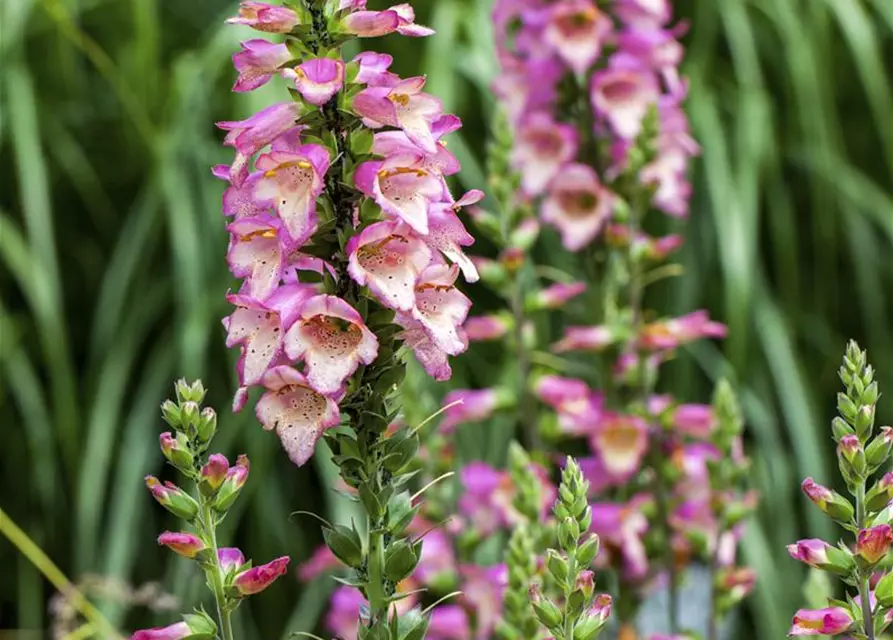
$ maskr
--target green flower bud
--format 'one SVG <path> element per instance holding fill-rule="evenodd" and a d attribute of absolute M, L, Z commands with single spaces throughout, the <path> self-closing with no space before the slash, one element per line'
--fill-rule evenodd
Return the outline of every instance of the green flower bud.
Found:
<path fill-rule="evenodd" d="M 562 584 L 566 583 L 568 576 L 568 568 L 567 561 L 552 549 L 547 550 L 547 566 L 551 574 L 558 582 Z"/>
<path fill-rule="evenodd" d="M 575 519 L 568 517 L 561 521 L 558 526 L 558 537 L 559 543 L 562 549 L 569 552 L 576 548 L 580 533 L 579 525 Z"/>
<path fill-rule="evenodd" d="M 336 557 L 349 567 L 356 568 L 362 564 L 363 558 L 362 543 L 357 532 L 353 529 L 342 525 L 337 525 L 333 528 L 323 527 L 323 536 L 326 544 Z"/>
<path fill-rule="evenodd" d="M 893 428 L 888 426 L 880 427 L 880 432 L 865 449 L 865 458 L 870 468 L 875 469 L 887 460 L 893 447 Z"/>
<path fill-rule="evenodd" d="M 538 620 L 549 630 L 560 628 L 563 622 L 563 615 L 561 611 L 551 600 L 540 596 L 535 584 L 531 589 L 531 604 Z"/>
<path fill-rule="evenodd" d="M 883 576 L 876 586 L 874 592 L 880 607 L 889 608 L 893 607 L 893 571 Z"/>
<path fill-rule="evenodd" d="M 177 517 L 187 521 L 193 520 L 196 516 L 198 512 L 198 503 L 190 496 L 177 486 L 169 482 L 161 483 L 158 479 L 153 476 L 146 476 L 145 482 L 156 501 Z"/>
<path fill-rule="evenodd" d="M 851 426 L 843 419 L 839 417 L 835 417 L 832 421 L 832 430 L 835 440 L 839 441 L 842 438 L 847 435 L 854 434 L 855 432 Z"/>
<path fill-rule="evenodd" d="M 893 472 L 888 472 L 869 490 L 866 496 L 866 506 L 869 511 L 877 512 L 883 510 L 893 499 Z"/>
<path fill-rule="evenodd" d="M 421 549 L 421 542 L 412 545 L 405 540 L 398 540 L 386 551 L 385 562 L 385 574 L 388 579 L 396 583 L 410 575 L 417 565 L 419 560 Z"/>
<path fill-rule="evenodd" d="M 209 615 L 203 611 L 197 611 L 196 613 L 183 615 L 183 619 L 190 631 L 189 640 L 211 640 L 217 636 L 217 625 Z"/>
<path fill-rule="evenodd" d="M 162 417 L 170 426 L 176 430 L 179 430 L 181 425 L 181 418 L 180 409 L 177 404 L 176 404 L 170 400 L 166 400 L 161 406 Z"/>
<path fill-rule="evenodd" d="M 196 426 L 196 436 L 201 443 L 209 443 L 216 433 L 217 423 L 217 415 L 213 408 L 207 407 L 202 410 Z"/>
<path fill-rule="evenodd" d="M 872 428 L 874 423 L 875 409 L 874 405 L 862 405 L 856 414 L 855 423 L 856 432 L 863 441 L 871 435 Z"/>
<path fill-rule="evenodd" d="M 598 554 L 600 545 L 600 538 L 595 534 L 590 534 L 588 538 L 577 548 L 575 555 L 578 565 L 584 568 L 590 566 Z"/>

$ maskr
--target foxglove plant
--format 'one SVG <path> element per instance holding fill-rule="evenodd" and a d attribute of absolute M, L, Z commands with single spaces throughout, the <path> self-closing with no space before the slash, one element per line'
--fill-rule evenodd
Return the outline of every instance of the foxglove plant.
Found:
<path fill-rule="evenodd" d="M 669 2 L 566 0 L 556 2 L 500 0 L 493 13 L 502 72 L 493 85 L 502 105 L 491 151 L 491 191 L 500 215 L 475 208 L 472 219 L 500 250 L 497 260 L 474 259 L 482 280 L 504 298 L 505 308 L 491 315 L 469 318 L 469 339 L 502 341 L 509 358 L 505 380 L 497 389 L 455 390 L 446 401 L 467 400 L 448 411 L 445 426 L 488 419 L 495 411 L 512 411 L 535 458 L 544 454 L 542 440 L 561 451 L 576 446 L 574 440 L 584 439 L 592 455 L 579 460 L 598 502 L 593 504 L 593 527 L 606 546 L 601 558 L 619 573 L 621 588 L 616 610 L 622 622 L 631 622 L 647 589 L 660 574 L 667 574 L 670 593 L 670 632 L 677 633 L 679 562 L 698 556 L 709 562 L 713 547 L 698 542 L 717 539 L 706 461 L 718 455 L 710 439 L 717 422 L 710 406 L 680 403 L 668 396 L 655 395 L 659 367 L 678 348 L 697 339 L 723 337 L 727 330 L 701 310 L 676 318 L 661 318 L 644 306 L 645 287 L 679 270 L 664 261 L 682 243 L 679 235 L 649 236 L 657 211 L 677 219 L 687 216 L 690 189 L 685 174 L 689 157 L 698 152 L 681 106 L 688 88 L 676 70 L 682 54 L 678 28 L 670 28 Z M 577 260 L 587 280 L 600 286 L 588 300 L 586 323 L 568 326 L 556 342 L 546 329 L 562 311 L 573 312 L 572 299 L 586 296 L 584 284 L 550 264 L 536 264 L 536 244 L 543 223 L 554 230 L 569 255 L 562 262 Z M 743 572 L 730 577 L 739 596 L 750 588 Z M 594 352 L 601 364 L 596 372 L 588 368 Z"/>
<path fill-rule="evenodd" d="M 873 640 L 888 629 L 893 621 L 893 573 L 886 572 L 884 563 L 893 542 L 889 504 L 893 498 L 893 474 L 887 473 L 880 478 L 874 479 L 889 460 L 893 443 L 893 427 L 874 428 L 876 404 L 879 392 L 873 369 L 867 362 L 867 354 L 852 340 L 847 347 L 839 374 L 846 391 L 838 394 L 838 416 L 832 422 L 833 439 L 837 442 L 837 454 L 841 475 L 853 501 L 807 477 L 802 484 L 803 492 L 821 511 L 853 535 L 850 541 L 841 541 L 835 546 L 818 539 L 801 540 L 788 546 L 788 552 L 793 558 L 819 570 L 834 574 L 850 589 L 845 600 L 831 600 L 827 608 L 816 610 L 802 609 L 795 614 L 789 636 L 837 635 L 845 633 L 852 637 Z"/>
<path fill-rule="evenodd" d="M 179 555 L 195 561 L 203 571 L 216 604 L 217 623 L 202 608 L 184 616 L 182 621 L 166 627 L 136 631 L 131 640 L 209 640 L 220 637 L 224 640 L 233 640 L 231 616 L 245 597 L 261 592 L 286 571 L 290 558 L 281 557 L 256 567 L 235 547 L 218 547 L 217 527 L 233 504 L 247 481 L 249 470 L 249 459 L 242 454 L 232 467 L 224 455 L 217 453 L 206 455 L 216 431 L 217 418 L 213 408 L 200 406 L 206 393 L 200 380 L 189 385 L 184 379 L 175 384 L 176 402 L 169 400 L 162 405 L 162 416 L 174 431 L 161 433 L 160 439 L 161 451 L 169 463 L 194 485 L 194 491 L 186 490 L 169 481 L 163 483 L 153 476 L 146 476 L 146 484 L 154 499 L 168 511 L 186 524 L 188 531 L 164 532 L 158 537 L 158 543 Z"/>
<path fill-rule="evenodd" d="M 345 61 L 341 49 L 349 40 L 398 33 L 413 37 L 430 35 L 434 31 L 415 23 L 412 8 L 404 3 L 382 11 L 367 10 L 365 0 L 300 0 L 278 6 L 244 1 L 234 23 L 285 36 L 283 45 L 250 39 L 233 58 L 240 76 L 233 90 L 250 90 L 278 75 L 291 85 L 290 100 L 269 107 L 243 121 L 219 123 L 236 154 L 232 164 L 214 170 L 230 183 L 224 196 L 224 214 L 231 216 L 229 262 L 233 275 L 244 280 L 238 292 L 227 296 L 236 309 L 225 321 L 229 346 L 240 346 L 239 389 L 233 406 L 238 410 L 246 404 L 251 387 L 263 390 L 255 411 L 265 429 L 275 431 L 294 464 L 307 463 L 319 438 L 325 436 L 344 481 L 366 512 L 367 525 L 363 534 L 353 526 L 325 526 L 325 539 L 332 553 L 354 572 L 350 582 L 367 602 L 358 629 L 359 638 L 420 638 L 429 621 L 417 612 L 390 619 L 389 610 L 404 597 L 397 589 L 419 563 L 423 543 L 407 533 L 419 509 L 407 491 L 408 467 L 420 447 L 415 429 L 385 432 L 395 415 L 394 391 L 405 373 L 399 350 L 405 344 L 434 379 L 445 380 L 451 373 L 448 357 L 463 352 L 468 342 L 462 326 L 471 303 L 455 285 L 460 272 L 470 281 L 478 276 L 462 249 L 473 241 L 456 214 L 462 206 L 479 201 L 484 194 L 473 190 L 455 201 L 445 180 L 460 168 L 441 138 L 461 126 L 457 117 L 443 113 L 439 99 L 424 92 L 425 77 L 403 79 L 389 71 L 391 56 L 367 52 Z"/>

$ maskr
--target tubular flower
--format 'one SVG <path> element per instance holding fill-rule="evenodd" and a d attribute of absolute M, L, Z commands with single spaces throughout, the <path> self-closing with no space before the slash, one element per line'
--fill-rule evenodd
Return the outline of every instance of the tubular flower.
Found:
<path fill-rule="evenodd" d="M 830 607 L 818 610 L 801 609 L 794 616 L 789 636 L 839 635 L 849 630 L 853 623 L 853 618 L 847 610 L 841 607 Z"/>

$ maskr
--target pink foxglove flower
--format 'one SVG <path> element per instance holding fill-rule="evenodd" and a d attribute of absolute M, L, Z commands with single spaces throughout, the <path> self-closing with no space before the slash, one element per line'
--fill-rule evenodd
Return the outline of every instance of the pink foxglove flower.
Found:
<path fill-rule="evenodd" d="M 442 433 L 452 433 L 459 424 L 469 422 L 477 422 L 485 420 L 491 416 L 501 403 L 500 392 L 496 389 L 483 389 L 479 390 L 457 389 L 448 393 L 444 398 L 443 404 L 448 407 L 444 413 L 444 418 L 439 426 Z"/>
<path fill-rule="evenodd" d="M 597 115 L 606 119 L 617 136 L 629 140 L 635 139 L 640 133 L 643 120 L 649 109 L 657 103 L 660 92 L 657 78 L 653 72 L 631 56 L 617 54 L 612 57 L 608 68 L 593 74 L 590 89 L 592 105 Z"/>
<path fill-rule="evenodd" d="M 830 545 L 822 540 L 818 539 L 805 539 L 787 546 L 788 553 L 791 557 L 810 566 L 817 567 L 828 563 L 828 549 Z"/>
<path fill-rule="evenodd" d="M 131 640 L 180 640 L 193 634 L 186 622 L 180 622 L 168 626 L 137 631 L 131 636 Z"/>
<path fill-rule="evenodd" d="M 358 167 L 355 178 L 356 186 L 366 195 L 373 198 L 383 211 L 395 219 L 404 221 L 417 233 L 427 235 L 429 231 L 428 220 L 428 207 L 442 196 L 443 188 L 440 179 L 429 171 L 420 167 L 423 156 L 420 154 L 415 156 L 390 156 L 381 161 L 365 162 Z"/>
<path fill-rule="evenodd" d="M 251 157 L 279 136 L 295 126 L 300 115 L 299 104 L 292 102 L 276 104 L 266 108 L 243 121 L 225 121 L 216 123 L 218 127 L 228 131 L 223 144 L 236 148 L 236 157 L 230 169 L 230 179 L 234 186 L 241 186 L 248 174 L 248 163 Z"/>
<path fill-rule="evenodd" d="M 564 337 L 553 345 L 552 350 L 557 353 L 562 353 L 572 351 L 600 351 L 617 341 L 613 330 L 606 326 L 572 326 L 566 328 Z"/>
<path fill-rule="evenodd" d="M 637 471 L 648 448 L 648 431 L 646 422 L 638 417 L 611 413 L 607 413 L 602 416 L 591 437 L 591 445 L 594 452 L 600 457 L 605 468 L 612 475 L 625 478 L 629 478 Z"/>
<path fill-rule="evenodd" d="M 313 105 L 320 106 L 325 104 L 341 90 L 344 81 L 345 67 L 343 61 L 326 58 L 315 58 L 302 63 L 291 72 L 287 73 L 286 77 L 293 77 L 298 91 L 307 102 Z"/>
<path fill-rule="evenodd" d="M 310 558 L 298 567 L 298 573 L 299 579 L 303 582 L 308 582 L 320 576 L 338 569 L 341 565 L 340 561 L 326 545 L 321 545 L 315 550 Z"/>
<path fill-rule="evenodd" d="M 801 609 L 794 616 L 789 636 L 839 635 L 849 630 L 853 623 L 853 618 L 847 610 L 841 607 L 830 607 L 818 610 Z"/>
<path fill-rule="evenodd" d="M 541 216 L 543 221 L 556 227 L 561 235 L 563 244 L 568 251 L 578 251 L 590 243 L 598 234 L 611 217 L 614 205 L 614 195 L 602 186 L 595 171 L 586 165 L 573 164 L 562 169 L 551 185 L 549 194 L 542 204 Z"/>
<path fill-rule="evenodd" d="M 644 348 L 658 350 L 673 349 L 679 346 L 704 337 L 721 338 L 727 336 L 727 329 L 725 325 L 710 320 L 705 310 L 699 310 L 680 317 L 653 323 L 645 326 L 641 338 L 641 343 Z"/>
<path fill-rule="evenodd" d="M 858 534 L 855 550 L 856 554 L 869 564 L 874 564 L 878 562 L 887 555 L 893 543 L 893 528 L 888 524 L 879 524 L 866 529 L 861 529 Z"/>
<path fill-rule="evenodd" d="M 592 391 L 586 383 L 582 380 L 551 375 L 547 375 L 539 378 L 534 384 L 533 390 L 540 400 L 555 409 L 559 418 L 559 426 L 562 432 L 572 435 L 587 435 L 592 433 L 602 416 L 603 399 L 601 395 Z"/>
<path fill-rule="evenodd" d="M 429 625 L 425 636 L 435 640 L 470 640 L 471 636 L 470 622 L 468 615 L 462 606 L 446 604 L 438 606 L 432 611 Z"/>
<path fill-rule="evenodd" d="M 575 73 L 582 74 L 593 64 L 600 54 L 601 50 L 612 30 L 612 24 L 610 18 L 599 10 L 591 0 L 566 0 L 553 5 L 548 23 L 543 34 L 544 40 Z"/>
<path fill-rule="evenodd" d="M 584 293 L 586 289 L 586 283 L 582 282 L 575 282 L 571 283 L 557 283 L 543 289 L 536 294 L 534 298 L 534 303 L 537 308 L 550 309 L 560 308 L 573 299 Z"/>
<path fill-rule="evenodd" d="M 228 574 L 237 570 L 243 566 L 246 562 L 245 558 L 240 549 L 233 547 L 225 547 L 218 549 L 218 560 L 221 569 L 224 574 Z"/>
<path fill-rule="evenodd" d="M 416 358 L 428 375 L 438 381 L 448 380 L 452 374 L 452 370 L 449 364 L 447 354 L 432 338 L 423 325 L 410 314 L 398 314 L 394 321 L 404 329 L 397 336 L 412 350 Z"/>
<path fill-rule="evenodd" d="M 276 579 L 286 573 L 289 561 L 289 557 L 283 556 L 263 565 L 251 568 L 236 575 L 233 580 L 233 585 L 242 596 L 252 595 L 261 592 L 271 585 Z"/>
<path fill-rule="evenodd" d="M 467 318 L 464 327 L 467 337 L 469 341 L 478 341 L 497 340 L 505 336 L 511 328 L 511 318 L 500 315 L 490 315 L 486 316 L 479 316 Z"/>
<path fill-rule="evenodd" d="M 707 439 L 716 426 L 716 419 L 713 409 L 710 405 L 692 404 L 680 404 L 673 411 L 671 419 L 673 427 L 680 433 L 698 439 Z"/>
<path fill-rule="evenodd" d="M 407 226 L 397 222 L 379 222 L 366 227 L 361 233 L 351 238 L 347 246 L 349 257 L 349 274 L 358 284 L 368 286 L 370 290 L 383 305 L 396 310 L 409 311 L 415 306 L 415 288 L 421 273 L 430 262 L 431 252 L 426 243 Z"/>
<path fill-rule="evenodd" d="M 233 87 L 233 91 L 240 92 L 250 91 L 266 84 L 282 65 L 293 58 L 285 44 L 275 44 L 263 39 L 253 39 L 241 42 L 242 51 L 233 55 L 233 62 L 236 69 L 239 73 L 238 79 Z"/>
<path fill-rule="evenodd" d="M 500 564 L 487 567 L 483 567 L 475 565 L 465 565 L 459 569 L 463 578 L 461 600 L 475 613 L 476 629 L 475 640 L 484 640 L 491 637 L 502 612 L 502 606 L 507 578 L 507 569 L 505 565 Z"/>
<path fill-rule="evenodd" d="M 440 252 L 448 259 L 459 266 L 466 281 L 470 283 L 479 280 L 479 275 L 474 264 L 463 251 L 461 247 L 473 245 L 474 239 L 468 232 L 456 214 L 456 209 L 478 201 L 484 195 L 478 191 L 471 191 L 454 204 L 442 203 L 433 204 L 428 211 L 429 233 L 424 239 L 432 249 Z"/>
<path fill-rule="evenodd" d="M 194 534 L 182 532 L 177 533 L 168 531 L 162 533 L 157 540 L 159 545 L 165 546 L 179 555 L 188 558 L 194 558 L 205 546 L 203 542 Z"/>
<path fill-rule="evenodd" d="M 362 91 L 354 98 L 353 109 L 373 126 L 391 126 L 403 130 L 411 141 L 426 153 L 436 153 L 437 147 L 431 125 L 442 116 L 442 104 L 440 100 L 424 92 L 425 77 L 415 77 L 403 80 L 391 87 L 371 87 Z"/>
<path fill-rule="evenodd" d="M 301 360 L 305 363 L 307 380 L 314 389 L 324 395 L 338 395 L 346 379 L 352 374 L 360 364 L 370 364 L 376 357 L 378 350 L 378 340 L 366 326 L 360 314 L 343 300 L 332 295 L 320 295 L 309 299 L 302 305 L 298 318 L 285 335 L 285 350 L 292 360 Z"/>
<path fill-rule="evenodd" d="M 668 23 L 671 17 L 671 6 L 669 0 L 616 0 L 614 8 L 615 13 L 625 25 L 636 28 L 649 29 L 657 29 Z"/>
<path fill-rule="evenodd" d="M 456 355 L 467 349 L 467 340 L 462 329 L 462 324 L 466 318 L 472 302 L 459 290 L 454 285 L 458 275 L 458 268 L 441 265 L 431 265 L 423 272 L 415 289 L 416 306 L 412 311 L 412 318 L 420 324 L 436 346 L 448 355 Z"/>
<path fill-rule="evenodd" d="M 245 1 L 240 4 L 238 16 L 226 20 L 231 24 L 240 24 L 249 26 L 257 30 L 270 33 L 287 33 L 300 23 L 296 13 L 286 7 L 259 2 Z"/>
<path fill-rule="evenodd" d="M 329 153 L 324 147 L 313 144 L 299 146 L 295 151 L 272 151 L 259 157 L 256 162 L 257 168 L 264 172 L 264 178 L 258 183 L 257 192 L 258 196 L 272 200 L 287 232 L 294 243 L 303 244 L 316 229 L 316 200 L 324 188 L 324 176 L 329 166 Z"/>
<path fill-rule="evenodd" d="M 534 196 L 542 194 L 551 181 L 576 154 L 578 143 L 578 135 L 573 126 L 558 123 L 546 113 L 534 113 L 526 118 L 519 129 L 517 143 L 512 156 L 514 166 L 521 172 L 522 186 L 527 194 Z"/>
<path fill-rule="evenodd" d="M 317 441 L 325 430 L 337 425 L 340 420 L 340 414 L 335 400 L 316 391 L 302 374 L 289 366 L 277 366 L 264 375 L 263 383 L 267 390 L 257 405 L 256 411 L 258 419 L 266 430 L 275 430 L 291 460 L 300 467 L 312 456 Z"/>

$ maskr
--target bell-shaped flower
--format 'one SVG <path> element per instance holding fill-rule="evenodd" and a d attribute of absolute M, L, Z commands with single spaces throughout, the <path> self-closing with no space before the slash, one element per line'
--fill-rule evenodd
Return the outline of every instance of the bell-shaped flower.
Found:
<path fill-rule="evenodd" d="M 415 15 L 413 7 L 407 3 L 403 3 L 390 7 L 389 10 L 395 12 L 398 16 L 399 23 L 397 28 L 397 32 L 402 35 L 410 37 L 424 37 L 432 35 L 436 32 L 428 27 L 421 25 L 415 24 Z"/>
<path fill-rule="evenodd" d="M 193 634 L 186 622 L 179 622 L 168 626 L 139 630 L 132 634 L 130 640 L 181 640 L 190 636 Z"/>
<path fill-rule="evenodd" d="M 476 203 L 484 197 L 483 193 L 477 190 L 471 190 L 454 203 L 436 203 L 431 205 L 428 210 L 429 233 L 423 239 L 432 249 L 440 252 L 449 260 L 460 268 L 466 281 L 470 283 L 477 281 L 480 277 L 474 264 L 461 248 L 474 244 L 474 238 L 467 230 L 456 214 L 456 210 L 460 207 Z"/>
<path fill-rule="evenodd" d="M 617 17 L 628 27 L 644 29 L 657 29 L 667 24 L 672 16 L 670 0 L 615 0 L 612 8 Z"/>
<path fill-rule="evenodd" d="M 640 339 L 640 346 L 647 349 L 663 350 L 671 349 L 704 337 L 721 338 L 727 336 L 727 327 L 720 323 L 711 321 L 705 310 L 698 310 L 682 316 L 649 324 L 644 327 Z"/>
<path fill-rule="evenodd" d="M 284 75 L 289 78 L 293 78 L 298 91 L 308 103 L 318 106 L 324 105 L 341 90 L 344 82 L 345 66 L 343 61 L 324 57 L 305 61 L 293 70 L 288 70 Z"/>
<path fill-rule="evenodd" d="M 472 302 L 454 286 L 458 273 L 458 266 L 430 265 L 421 275 L 415 289 L 415 306 L 411 314 L 424 328 L 432 340 L 441 350 L 450 355 L 457 355 L 466 349 L 468 343 L 462 327 Z"/>
<path fill-rule="evenodd" d="M 866 562 L 870 564 L 875 564 L 885 557 L 893 544 L 893 529 L 889 524 L 883 523 L 859 531 L 855 548 L 855 553 L 859 556 Z"/>
<path fill-rule="evenodd" d="M 370 225 L 359 234 L 352 237 L 346 247 L 349 257 L 348 270 L 351 277 L 360 285 L 367 286 L 380 303 L 392 309 L 410 311 L 415 303 L 415 288 L 420 274 L 431 261 L 431 252 L 425 242 L 411 231 L 409 227 L 399 222 L 386 221 Z"/>
<path fill-rule="evenodd" d="M 415 14 L 411 5 L 403 3 L 382 11 L 373 11 L 361 10 L 353 12 L 344 17 L 343 24 L 345 31 L 360 37 L 377 37 L 396 32 L 409 37 L 422 37 L 431 35 L 435 32 L 430 28 L 415 24 Z"/>
<path fill-rule="evenodd" d="M 285 263 L 285 255 L 291 239 L 286 238 L 285 251 L 283 251 L 282 233 L 280 220 L 271 216 L 257 216 L 238 219 L 226 227 L 232 236 L 227 257 L 231 272 L 237 277 L 245 279 L 244 293 L 258 300 L 265 300 L 280 283 Z"/>
<path fill-rule="evenodd" d="M 465 609 L 460 605 L 442 604 L 433 609 L 430 616 L 429 623 L 425 636 L 431 640 L 470 640 L 472 636 L 469 616 Z"/>
<path fill-rule="evenodd" d="M 400 77 L 388 70 L 393 62 L 393 57 L 389 55 L 370 51 L 363 51 L 351 60 L 359 65 L 355 81 L 358 84 L 366 85 L 370 87 L 375 86 L 394 86 L 400 81 Z"/>
<path fill-rule="evenodd" d="M 462 589 L 461 602 L 474 613 L 475 625 L 476 632 L 474 637 L 480 640 L 491 639 L 502 614 L 506 588 L 508 581 L 508 571 L 505 564 L 498 564 L 485 567 L 471 564 L 460 567 L 460 573 L 462 577 Z"/>
<path fill-rule="evenodd" d="M 791 557 L 808 565 L 815 567 L 820 567 L 829 563 L 829 550 L 832 546 L 820 539 L 805 539 L 787 546 L 787 551 Z"/>
<path fill-rule="evenodd" d="M 273 104 L 243 121 L 222 121 L 217 123 L 218 127 L 228 132 L 224 140 L 224 144 L 235 148 L 237 152 L 230 169 L 230 180 L 234 186 L 241 186 L 248 174 L 248 162 L 251 157 L 283 133 L 294 127 L 297 120 L 300 116 L 300 104 L 295 102 Z"/>
<path fill-rule="evenodd" d="M 330 163 L 329 153 L 324 146 L 313 144 L 306 144 L 291 152 L 274 150 L 258 157 L 256 165 L 259 170 L 264 171 L 264 178 L 258 182 L 256 194 L 260 197 L 272 200 L 288 234 L 296 245 L 303 245 L 315 231 L 317 223 L 316 200 L 325 187 L 324 178 Z"/>
<path fill-rule="evenodd" d="M 437 381 L 443 381 L 451 379 L 452 371 L 448 359 L 448 354 L 432 339 L 424 326 L 409 313 L 398 313 L 395 319 L 395 323 L 402 327 L 402 331 L 398 333 L 396 337 L 412 350 L 416 358 L 428 375 Z"/>
<path fill-rule="evenodd" d="M 309 295 L 306 289 L 296 285 L 283 288 L 267 301 L 263 302 L 244 294 L 229 294 L 226 299 L 236 307 L 235 311 L 223 321 L 228 333 L 226 343 L 227 347 L 241 345 L 241 354 L 237 367 L 239 374 L 241 386 L 250 386 L 260 383 L 266 371 L 275 364 L 282 351 L 285 332 L 298 316 L 298 312 Z"/>
<path fill-rule="evenodd" d="M 240 2 L 238 15 L 227 20 L 228 24 L 240 24 L 249 26 L 259 31 L 270 33 L 288 33 L 300 23 L 297 13 L 286 7 L 261 2 L 249 1 Z"/>
<path fill-rule="evenodd" d="M 553 5 L 548 23 L 543 32 L 543 39 L 576 74 L 584 74 L 600 55 L 603 46 L 612 30 L 612 23 L 610 18 L 599 10 L 591 0 L 567 0 Z"/>
<path fill-rule="evenodd" d="M 587 351 L 598 352 L 617 341 L 616 332 L 610 327 L 603 325 L 595 326 L 574 326 L 566 327 L 563 338 L 552 346 L 552 350 L 557 353 L 562 353 L 574 351 Z"/>
<path fill-rule="evenodd" d="M 628 477 L 637 471 L 648 448 L 648 427 L 644 420 L 636 416 L 611 413 L 606 413 L 602 415 L 590 440 L 591 448 L 601 459 L 607 471 L 613 475 Z"/>
<path fill-rule="evenodd" d="M 562 308 L 566 303 L 584 293 L 587 287 L 586 283 L 582 282 L 576 282 L 566 283 L 560 282 L 549 286 L 531 295 L 528 299 L 528 304 L 531 309 L 555 309 Z"/>
<path fill-rule="evenodd" d="M 592 75 L 590 87 L 590 98 L 596 115 L 606 120 L 615 134 L 619 137 L 632 140 L 636 138 L 641 131 L 643 120 L 651 107 L 657 103 L 660 92 L 658 79 L 650 69 L 643 67 L 639 61 L 629 55 L 615 54 L 611 59 L 607 68 L 596 72 Z"/>
<path fill-rule="evenodd" d="M 231 184 L 224 190 L 222 213 L 228 217 L 232 217 L 236 219 L 263 215 L 273 210 L 273 205 L 271 201 L 258 198 L 256 194 L 256 186 L 259 180 L 263 178 L 263 173 L 258 171 L 248 174 L 244 181 L 238 186 Z M 220 179 L 230 181 L 230 165 L 218 165 L 213 168 L 213 174 Z"/>
<path fill-rule="evenodd" d="M 820 610 L 813 610 L 801 609 L 795 614 L 788 636 L 796 636 L 837 635 L 849 631 L 854 621 L 849 611 L 842 607 L 828 607 Z"/>
<path fill-rule="evenodd" d="M 316 442 L 326 429 L 336 426 L 340 420 L 340 414 L 335 400 L 331 397 L 322 395 L 312 388 L 303 374 L 288 366 L 278 366 L 268 371 L 262 382 L 268 391 L 261 397 L 256 407 L 257 418 L 266 430 L 275 430 L 290 460 L 301 467 L 313 454 Z"/>
<path fill-rule="evenodd" d="M 468 340 L 473 342 L 476 341 L 486 341 L 497 340 L 505 336 L 512 329 L 513 321 L 510 316 L 502 314 L 493 315 L 479 316 L 467 318 L 463 326 Z"/>
<path fill-rule="evenodd" d="M 232 56 L 233 63 L 239 74 L 238 78 L 232 89 L 235 92 L 245 92 L 250 91 L 266 84 L 281 66 L 293 58 L 285 44 L 275 44 L 263 39 L 252 39 L 240 43 L 242 50 Z"/>
<path fill-rule="evenodd" d="M 201 539 L 193 534 L 185 532 L 173 532 L 167 531 L 158 536 L 157 541 L 159 545 L 165 546 L 179 555 L 188 558 L 194 558 L 205 546 Z"/>
<path fill-rule="evenodd" d="M 285 349 L 290 359 L 303 361 L 308 382 L 318 392 L 325 395 L 337 395 L 348 377 L 354 373 L 360 363 L 367 365 L 374 361 L 378 352 L 378 340 L 366 326 L 361 315 L 345 301 L 333 295 L 319 295 L 311 298 L 302 305 L 298 318 L 285 335 Z"/>
<path fill-rule="evenodd" d="M 235 547 L 224 547 L 217 550 L 218 561 L 221 571 L 226 575 L 239 569 L 246 564 L 246 560 L 241 550 Z"/>
<path fill-rule="evenodd" d="M 564 247 L 570 251 L 577 251 L 588 245 L 598 234 L 612 214 L 616 196 L 601 184 L 595 171 L 589 166 L 577 163 L 564 167 L 551 183 L 549 193 L 542 205 L 541 216 L 543 221 L 553 225 L 560 233 Z"/>
<path fill-rule="evenodd" d="M 626 503 L 595 503 L 591 504 L 592 520 L 591 531 L 599 535 L 606 548 L 599 558 L 606 562 L 611 555 L 617 554 L 622 573 L 627 580 L 634 582 L 640 581 L 648 575 L 649 565 L 648 556 L 643 540 L 649 528 L 648 520 L 642 512 L 648 498 L 641 496 L 635 496 Z"/>
<path fill-rule="evenodd" d="M 703 439 L 708 439 L 717 424 L 712 405 L 694 404 L 679 404 L 673 411 L 671 418 L 672 426 L 677 432 L 694 438 Z"/>
<path fill-rule="evenodd" d="M 432 134 L 435 139 L 436 151 L 432 153 L 423 152 L 403 131 L 395 130 L 380 132 L 375 135 L 372 149 L 372 153 L 386 158 L 391 156 L 406 157 L 418 157 L 421 153 L 421 158 L 416 161 L 417 167 L 435 175 L 441 180 L 443 189 L 442 199 L 452 201 L 447 184 L 443 177 L 457 173 L 460 168 L 460 164 L 453 154 L 448 150 L 441 138 L 445 135 L 456 129 L 455 123 L 462 124 L 455 116 L 445 115 L 432 124 Z"/>
<path fill-rule="evenodd" d="M 562 124 L 554 120 L 550 114 L 540 112 L 528 116 L 519 126 L 515 147 L 512 152 L 512 164 L 521 173 L 521 185 L 525 193 L 531 196 L 541 195 L 554 177 L 559 175 L 565 165 L 571 161 L 577 152 L 578 142 L 578 133 L 572 125 Z"/>
<path fill-rule="evenodd" d="M 381 161 L 371 161 L 362 163 L 357 169 L 354 180 L 357 188 L 376 202 L 385 213 L 405 222 L 419 234 L 425 235 L 429 233 L 428 212 L 430 203 L 437 201 L 442 195 L 443 190 L 441 180 L 438 176 L 421 167 L 422 155 L 415 156 L 391 156 Z"/>
<path fill-rule="evenodd" d="M 563 433 L 571 435 L 587 435 L 592 433 L 602 415 L 603 409 L 603 399 L 601 395 L 593 392 L 583 380 L 552 375 L 546 375 L 537 379 L 533 387 L 533 391 L 541 401 L 555 409 L 559 419 L 559 427 Z"/>
<path fill-rule="evenodd" d="M 290 558 L 287 556 L 283 556 L 263 565 L 251 568 L 236 575 L 233 580 L 233 585 L 240 595 L 244 596 L 256 594 L 264 590 L 272 584 L 279 577 L 286 574 Z"/>
<path fill-rule="evenodd" d="M 411 141 L 424 152 L 433 154 L 438 150 L 431 125 L 442 116 L 442 104 L 440 100 L 423 92 L 425 77 L 413 77 L 401 81 L 391 87 L 379 86 L 367 88 L 355 96 L 352 110 L 372 127 L 390 126 L 402 129 Z"/>
<path fill-rule="evenodd" d="M 444 397 L 443 404 L 446 408 L 439 429 L 443 433 L 447 434 L 452 433 L 459 424 L 470 422 L 478 422 L 488 419 L 506 400 L 510 401 L 510 398 L 504 398 L 496 388 L 478 390 L 464 389 L 458 389 L 451 391 Z"/>

